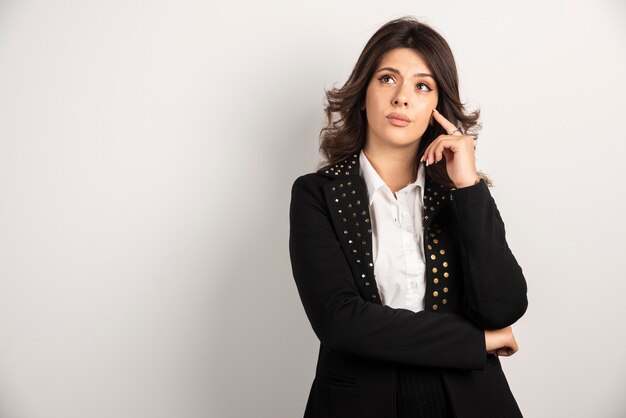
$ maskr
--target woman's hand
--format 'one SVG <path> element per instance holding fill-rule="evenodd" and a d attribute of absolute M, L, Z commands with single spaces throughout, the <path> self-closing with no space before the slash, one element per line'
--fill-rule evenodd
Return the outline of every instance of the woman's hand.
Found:
<path fill-rule="evenodd" d="M 495 354 L 499 356 L 510 356 L 518 351 L 518 346 L 510 326 L 504 328 L 495 330 L 484 330 L 485 336 L 487 354 Z"/>
<path fill-rule="evenodd" d="M 426 148 L 420 161 L 427 161 L 427 165 L 433 164 L 438 162 L 442 159 L 442 155 L 445 155 L 446 161 L 446 168 L 448 175 L 457 188 L 467 187 L 475 184 L 478 178 L 475 162 L 475 152 L 474 137 L 470 135 L 463 135 L 454 124 L 449 121 L 434 108 L 433 113 L 434 119 L 443 127 L 448 134 L 439 136 Z"/>

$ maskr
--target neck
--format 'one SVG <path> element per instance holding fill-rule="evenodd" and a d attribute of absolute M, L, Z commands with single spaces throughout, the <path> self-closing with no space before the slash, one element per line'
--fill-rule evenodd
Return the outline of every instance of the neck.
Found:
<path fill-rule="evenodd" d="M 418 142 L 415 146 L 402 148 L 381 147 L 374 144 L 368 143 L 364 146 L 363 151 L 366 156 L 373 167 L 390 189 L 394 193 L 403 188 L 408 184 L 416 180 L 417 176 L 418 165 L 417 156 Z"/>

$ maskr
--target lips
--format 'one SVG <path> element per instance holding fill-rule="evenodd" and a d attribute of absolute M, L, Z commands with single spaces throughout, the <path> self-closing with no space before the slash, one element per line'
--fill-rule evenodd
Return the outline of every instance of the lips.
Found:
<path fill-rule="evenodd" d="M 392 119 L 396 119 L 408 122 L 410 122 L 410 119 L 406 116 L 402 114 L 395 112 L 391 112 L 387 117 L 387 118 Z"/>

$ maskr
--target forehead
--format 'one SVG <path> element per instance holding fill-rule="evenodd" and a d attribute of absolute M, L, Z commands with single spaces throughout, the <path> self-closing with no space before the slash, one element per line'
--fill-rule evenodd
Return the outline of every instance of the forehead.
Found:
<path fill-rule="evenodd" d="M 425 71 L 430 71 L 430 67 L 421 54 L 414 50 L 409 48 L 396 48 L 385 53 L 380 60 L 379 67 L 391 66 L 400 70 L 407 69 Z"/>

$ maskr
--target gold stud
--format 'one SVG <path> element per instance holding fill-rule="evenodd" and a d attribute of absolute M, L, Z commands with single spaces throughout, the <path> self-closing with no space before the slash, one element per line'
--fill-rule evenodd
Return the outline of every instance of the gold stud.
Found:
<path fill-rule="evenodd" d="M 438 278 L 434 278 L 433 281 L 436 285 L 439 281 L 439 279 Z"/>
<path fill-rule="evenodd" d="M 433 294 L 433 296 L 437 297 L 438 296 L 438 292 L 436 291 L 434 291 Z"/>
<path fill-rule="evenodd" d="M 438 244 L 439 243 L 438 239 L 434 239 L 433 242 L 433 243 Z"/>
<path fill-rule="evenodd" d="M 445 254 L 445 250 L 441 249 L 440 252 L 440 254 L 443 254 L 441 255 Z"/>
<path fill-rule="evenodd" d="M 433 253 L 431 256 L 432 261 L 433 260 L 437 259 L 436 258 L 436 257 Z"/>
<path fill-rule="evenodd" d="M 438 307 L 435 303 L 433 306 L 433 310 L 437 310 Z"/>
<path fill-rule="evenodd" d="M 446 304 L 447 302 L 446 298 L 445 300 L 444 298 L 442 301 L 443 304 Z"/>
<path fill-rule="evenodd" d="M 432 250 L 432 246 L 430 244 L 426 247 L 430 250 Z"/>
<path fill-rule="evenodd" d="M 434 273 L 437 273 L 437 268 L 436 267 L 432 269 L 433 274 Z"/>
<path fill-rule="evenodd" d="M 443 262 L 443 267 L 448 267 L 448 262 Z"/>
<path fill-rule="evenodd" d="M 444 275 L 444 277 L 447 277 L 445 278 L 449 277 L 449 273 L 447 272 L 445 272 Z"/>
<path fill-rule="evenodd" d="M 444 293 L 447 293 L 448 292 L 448 288 L 446 287 L 443 288 Z"/>

